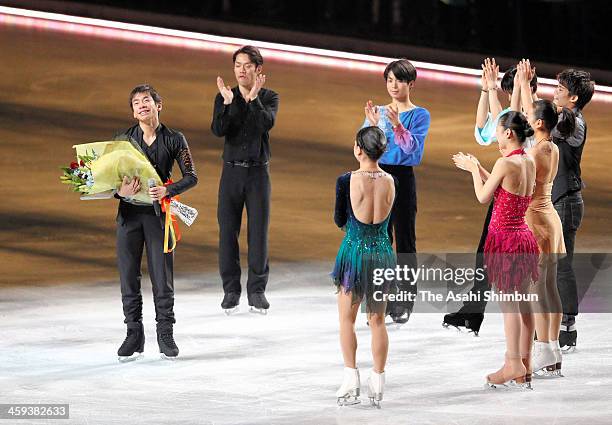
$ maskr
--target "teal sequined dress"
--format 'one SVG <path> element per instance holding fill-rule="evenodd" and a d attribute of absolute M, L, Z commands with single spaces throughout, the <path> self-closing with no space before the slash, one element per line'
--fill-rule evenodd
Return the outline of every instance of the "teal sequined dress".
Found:
<path fill-rule="evenodd" d="M 345 228 L 346 234 L 341 244 L 336 258 L 334 270 L 331 274 L 334 283 L 339 291 L 341 290 L 346 293 L 352 293 L 353 303 L 358 303 L 365 299 L 366 312 L 384 314 L 386 305 L 382 295 L 389 293 L 389 288 L 392 282 L 385 280 L 377 285 L 374 281 L 374 269 L 395 268 L 397 263 L 395 254 L 388 233 L 389 222 L 391 213 L 381 223 L 369 224 L 360 222 L 354 215 L 350 199 L 350 187 L 351 173 L 349 172 L 339 177 L 336 186 L 336 203 L 334 220 L 338 227 Z"/>

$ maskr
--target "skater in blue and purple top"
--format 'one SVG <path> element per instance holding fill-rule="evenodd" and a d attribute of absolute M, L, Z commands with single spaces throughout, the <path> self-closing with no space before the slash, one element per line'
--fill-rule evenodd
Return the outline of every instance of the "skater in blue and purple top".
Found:
<path fill-rule="evenodd" d="M 399 264 L 416 268 L 416 220 L 417 206 L 416 183 L 413 167 L 418 166 L 422 161 L 425 141 L 430 125 L 430 114 L 428 110 L 412 103 L 410 96 L 417 77 L 417 70 L 406 58 L 390 62 L 384 72 L 387 91 L 391 99 L 387 105 L 376 106 L 369 100 L 365 107 L 366 118 L 363 126 L 378 126 L 386 135 L 388 147 L 379 162 L 382 169 L 396 178 L 399 184 L 396 202 L 392 212 L 389 228 L 390 239 L 395 241 Z M 404 323 L 408 321 L 414 304 L 414 298 L 412 300 L 388 303 L 387 312 L 396 323 Z M 416 282 L 402 281 L 396 290 L 416 296 Z"/>

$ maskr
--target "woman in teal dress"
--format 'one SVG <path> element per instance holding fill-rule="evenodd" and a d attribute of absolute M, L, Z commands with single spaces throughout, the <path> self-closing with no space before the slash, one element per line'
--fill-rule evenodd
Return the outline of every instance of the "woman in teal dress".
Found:
<path fill-rule="evenodd" d="M 396 180 L 379 167 L 378 160 L 386 150 L 387 144 L 385 134 L 377 127 L 364 127 L 357 134 L 353 152 L 360 165 L 359 169 L 342 175 L 337 179 L 336 192 L 335 223 L 347 232 L 338 251 L 332 278 L 338 290 L 338 306 L 340 326 L 340 339 L 344 360 L 344 381 L 337 393 L 339 405 L 359 403 L 360 385 L 359 372 L 356 365 L 357 342 L 354 325 L 359 307 L 363 302 L 372 334 L 373 367 L 368 380 L 368 394 L 372 404 L 379 406 L 382 399 L 384 382 L 384 371 L 388 349 L 388 337 L 384 321 L 387 295 L 390 281 L 383 278 L 384 269 L 395 269 L 397 261 L 387 230 L 396 191 Z"/>

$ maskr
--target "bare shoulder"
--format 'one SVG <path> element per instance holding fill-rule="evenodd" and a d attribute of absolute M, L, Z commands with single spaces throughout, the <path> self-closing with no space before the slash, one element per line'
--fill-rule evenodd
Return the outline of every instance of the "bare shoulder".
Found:
<path fill-rule="evenodd" d="M 536 146 L 537 152 L 541 154 L 550 155 L 553 151 L 552 147 L 556 147 L 555 143 L 550 142 L 546 142 L 544 143 L 540 143 L 540 144 Z"/>
<path fill-rule="evenodd" d="M 554 143 L 552 141 L 548 143 L 548 144 L 550 148 L 552 153 L 558 154 L 559 150 L 558 146 Z"/>
<path fill-rule="evenodd" d="M 394 183 L 395 179 L 390 173 L 385 172 L 385 173 L 382 177 L 386 180 L 391 183 Z"/>
<path fill-rule="evenodd" d="M 499 157 L 496 161 L 493 168 L 495 171 L 495 169 L 500 170 L 504 170 L 508 168 L 508 166 L 512 165 L 514 162 L 512 158 L 503 157 Z"/>

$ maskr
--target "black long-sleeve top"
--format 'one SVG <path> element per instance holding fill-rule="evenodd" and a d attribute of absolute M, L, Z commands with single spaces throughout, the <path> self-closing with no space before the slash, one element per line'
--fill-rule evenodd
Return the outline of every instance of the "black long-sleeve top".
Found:
<path fill-rule="evenodd" d="M 171 177 L 172 169 L 174 161 L 178 163 L 182 175 L 181 179 L 167 186 L 167 196 L 174 196 L 184 192 L 197 184 L 198 179 L 189 147 L 183 134 L 164 125 L 160 124 L 156 130 L 156 139 L 149 147 L 145 142 L 143 136 L 143 132 L 138 124 L 116 135 L 114 140 L 125 140 L 130 138 L 137 143 L 153 165 L 163 182 L 167 182 Z M 146 186 L 147 182 L 141 182 L 147 191 Z"/>
<path fill-rule="evenodd" d="M 279 95 L 270 89 L 261 88 L 256 98 L 247 103 L 236 86 L 232 90 L 234 96 L 231 104 L 225 106 L 222 94 L 218 93 L 215 99 L 211 129 L 214 135 L 225 138 L 223 157 L 224 161 L 248 161 L 267 162 L 270 158 L 269 132 L 274 125 L 279 103 Z"/>

